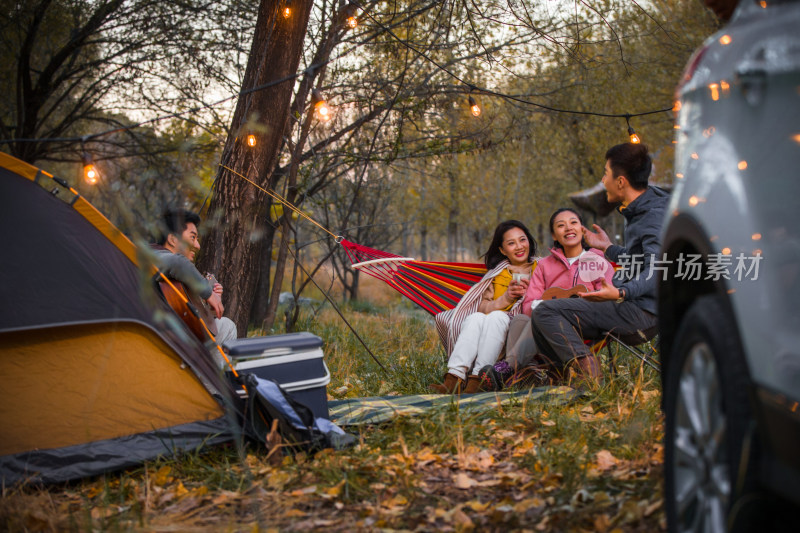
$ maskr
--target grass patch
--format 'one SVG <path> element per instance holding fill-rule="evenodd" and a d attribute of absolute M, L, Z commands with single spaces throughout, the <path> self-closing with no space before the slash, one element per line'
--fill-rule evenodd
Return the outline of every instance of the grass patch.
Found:
<path fill-rule="evenodd" d="M 661 500 L 662 425 L 658 375 L 634 358 L 621 352 L 616 375 L 607 374 L 603 385 L 567 405 L 519 400 L 480 410 L 460 410 L 455 403 L 415 417 L 402 417 L 390 423 L 349 429 L 359 436 L 359 445 L 346 451 L 287 456 L 279 466 L 267 464 L 264 453 L 249 446 L 241 457 L 234 446 L 219 446 L 149 463 L 140 467 L 66 485 L 5 487 L 0 500 L 0 529 L 12 531 L 65 529 L 76 530 L 198 529 L 236 531 L 369 530 L 385 529 L 466 531 L 524 529 L 540 531 L 651 531 L 664 527 Z M 324 338 L 326 360 L 332 375 L 328 393 L 334 398 L 426 393 L 428 384 L 440 380 L 447 367 L 431 318 L 399 307 L 349 306 L 343 312 L 389 372 L 385 374 L 339 317 L 328 307 L 315 314 L 304 309 L 299 328 Z"/>

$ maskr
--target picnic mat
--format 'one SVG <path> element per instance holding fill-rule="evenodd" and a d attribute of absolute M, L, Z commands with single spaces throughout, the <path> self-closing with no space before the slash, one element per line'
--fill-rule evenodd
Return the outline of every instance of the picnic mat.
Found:
<path fill-rule="evenodd" d="M 488 392 L 457 396 L 451 395 L 433 394 L 355 398 L 328 401 L 329 419 L 341 426 L 382 423 L 390 420 L 397 416 L 413 416 L 429 410 L 457 404 L 460 409 L 490 408 L 499 402 L 504 403 L 512 401 L 523 402 L 531 401 L 564 404 L 580 396 L 583 392 L 564 386 L 535 387 L 529 390 L 502 392 Z"/>

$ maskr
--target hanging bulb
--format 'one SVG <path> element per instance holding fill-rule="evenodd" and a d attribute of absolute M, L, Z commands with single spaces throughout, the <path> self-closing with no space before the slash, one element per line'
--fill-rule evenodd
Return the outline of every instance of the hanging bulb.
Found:
<path fill-rule="evenodd" d="M 340 12 L 342 18 L 347 26 L 352 29 L 356 28 L 358 24 L 358 20 L 356 16 L 358 11 L 358 5 L 351 1 L 346 4 L 342 8 Z"/>
<path fill-rule="evenodd" d="M 481 108 L 480 107 L 472 96 L 470 95 L 468 98 L 469 105 L 471 110 L 471 113 L 476 117 L 480 116 L 481 112 Z"/>
<path fill-rule="evenodd" d="M 639 144 L 641 141 L 640 137 L 638 135 L 635 131 L 630 124 L 629 119 L 630 121 L 630 116 L 625 116 L 627 125 L 628 127 L 628 133 L 630 140 L 631 143 L 635 144 Z"/>
<path fill-rule="evenodd" d="M 83 169 L 84 179 L 88 185 L 95 185 L 99 179 L 99 173 L 96 167 L 93 162 L 92 156 L 88 152 L 84 152 L 82 155 Z"/>
<path fill-rule="evenodd" d="M 317 88 L 312 91 L 312 101 L 315 110 L 321 120 L 326 121 L 331 118 L 331 111 L 321 92 Z"/>
<path fill-rule="evenodd" d="M 292 12 L 291 6 L 290 2 L 287 1 L 282 11 L 283 16 L 288 19 L 291 16 Z"/>
<path fill-rule="evenodd" d="M 246 138 L 247 145 L 251 148 L 255 147 L 257 143 L 256 135 L 252 134 L 248 134 Z"/>

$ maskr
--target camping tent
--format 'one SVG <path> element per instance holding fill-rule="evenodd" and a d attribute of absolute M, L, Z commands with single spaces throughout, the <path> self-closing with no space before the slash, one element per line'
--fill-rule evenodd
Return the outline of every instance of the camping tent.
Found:
<path fill-rule="evenodd" d="M 169 327 L 157 317 L 169 316 L 166 304 L 153 296 L 150 270 L 139 266 L 136 247 L 84 198 L 58 178 L 0 152 L 0 295 L 0 484 L 22 480 L 63 481 L 128 466 L 165 454 L 231 439 L 233 429 L 225 408 L 234 396 L 204 347 L 180 327 Z"/>

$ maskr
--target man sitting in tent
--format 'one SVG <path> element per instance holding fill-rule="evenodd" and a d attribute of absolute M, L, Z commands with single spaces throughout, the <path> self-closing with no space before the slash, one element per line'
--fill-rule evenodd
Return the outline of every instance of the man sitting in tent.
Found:
<path fill-rule="evenodd" d="M 168 209 L 162 216 L 162 234 L 158 243 L 150 246 L 154 252 L 156 266 L 169 278 L 179 282 L 194 296 L 198 297 L 208 305 L 213 312 L 214 318 L 205 322 L 219 344 L 237 338 L 236 324 L 227 317 L 223 317 L 224 307 L 221 301 L 223 287 L 213 279 L 209 280 L 198 271 L 193 262 L 196 254 L 200 247 L 198 237 L 199 214 L 182 209 Z"/>

